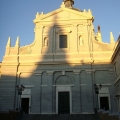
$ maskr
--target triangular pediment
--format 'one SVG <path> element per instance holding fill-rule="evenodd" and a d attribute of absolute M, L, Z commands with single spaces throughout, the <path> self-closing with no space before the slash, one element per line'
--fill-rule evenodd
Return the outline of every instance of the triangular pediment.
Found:
<path fill-rule="evenodd" d="M 40 15 L 40 17 L 34 20 L 34 22 L 37 21 L 47 21 L 62 20 L 68 20 L 73 19 L 71 20 L 76 19 L 92 19 L 93 17 L 91 13 L 92 12 L 83 12 L 72 9 L 66 8 L 60 8 L 56 10 L 47 14 Z"/>

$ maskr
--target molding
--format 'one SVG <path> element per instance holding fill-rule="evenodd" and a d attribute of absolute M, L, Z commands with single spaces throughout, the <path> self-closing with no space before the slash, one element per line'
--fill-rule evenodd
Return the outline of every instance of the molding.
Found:
<path fill-rule="evenodd" d="M 73 87 L 76 85 L 53 85 L 53 87 L 71 87 L 69 86 Z"/>
<path fill-rule="evenodd" d="M 81 35 L 85 34 L 85 32 L 79 31 L 78 30 L 78 34 Z"/>
<path fill-rule="evenodd" d="M 39 73 L 35 73 L 34 76 L 41 76 L 43 74 Z"/>
<path fill-rule="evenodd" d="M 107 94 L 98 94 L 98 100 L 99 110 L 100 108 L 100 97 L 108 97 L 109 105 L 109 110 L 111 110 L 111 105 L 110 94 L 109 93 Z"/>
<path fill-rule="evenodd" d="M 80 84 L 80 86 L 87 86 L 87 84 Z"/>
<path fill-rule="evenodd" d="M 50 34 L 44 33 L 43 36 L 50 36 Z"/>
<path fill-rule="evenodd" d="M 41 85 L 41 87 L 47 87 L 49 85 Z"/>
<path fill-rule="evenodd" d="M 40 19 L 36 18 L 33 20 L 35 24 L 36 23 L 40 23 L 38 22 L 43 21 L 47 18 L 54 15 L 55 14 L 56 14 L 64 10 L 65 11 L 75 14 L 80 16 L 84 16 L 82 17 L 86 20 L 87 19 L 93 19 L 93 17 L 91 13 L 92 12 L 87 11 L 89 12 L 81 12 L 70 9 L 63 7 L 62 7 L 58 9 L 48 13 L 41 16 L 40 14 L 39 18 Z M 80 20 L 80 17 L 79 18 Z M 74 19 L 75 19 L 75 18 L 74 17 Z"/>
<path fill-rule="evenodd" d="M 65 51 L 69 50 L 70 46 L 70 35 L 71 31 L 68 29 L 61 28 L 63 29 L 61 30 L 59 30 L 55 33 L 57 33 L 56 37 L 56 41 L 57 47 L 56 45 L 57 51 L 60 51 L 63 50 L 61 51 L 65 50 Z M 67 48 L 60 48 L 59 43 L 60 37 L 59 36 L 62 35 L 67 35 Z M 62 60 L 65 61 L 65 60 L 66 59 Z M 64 53 L 64 55 L 65 55 L 65 54 Z M 59 60 L 60 62 L 60 59 Z"/>
<path fill-rule="evenodd" d="M 33 75 L 37 76 L 41 76 L 42 75 L 42 71 L 37 71 L 33 73 L 35 74 Z"/>
<path fill-rule="evenodd" d="M 33 88 L 35 86 L 33 85 L 24 85 L 26 89 L 27 88 Z"/>
<path fill-rule="evenodd" d="M 73 70 L 74 74 L 80 74 L 81 70 Z"/>
<path fill-rule="evenodd" d="M 91 52 L 95 54 L 102 53 L 111 53 L 112 55 L 112 51 L 99 51 L 95 52 Z"/>
<path fill-rule="evenodd" d="M 47 71 L 48 76 L 49 75 L 53 75 L 54 71 Z"/>
<path fill-rule="evenodd" d="M 93 112 L 83 112 L 80 114 L 96 114 Z"/>
<path fill-rule="evenodd" d="M 113 84 L 101 84 L 103 86 L 111 86 Z M 100 84 L 96 84 L 98 87 Z"/>
<path fill-rule="evenodd" d="M 59 77 L 64 76 L 60 74 L 56 76 L 54 80 L 55 83 Z M 74 84 L 75 81 L 71 76 L 66 74 L 66 76 L 68 76 L 73 82 Z M 62 86 L 63 86 L 63 85 L 62 84 Z"/>
<path fill-rule="evenodd" d="M 65 71 L 62 71 L 62 75 L 65 75 Z"/>
<path fill-rule="evenodd" d="M 114 73 L 114 71 L 110 69 L 96 69 L 94 70 L 93 71 L 93 72 L 102 71 L 109 71 L 110 73 Z"/>
<path fill-rule="evenodd" d="M 84 71 L 88 74 L 90 74 L 94 71 L 92 70 L 86 70 Z"/>
<path fill-rule="evenodd" d="M 0 65 L 3 66 L 15 66 L 15 67 L 19 65 L 17 63 L 9 62 L 4 62 Z"/>
<path fill-rule="evenodd" d="M 62 27 L 62 30 L 59 30 L 55 32 L 58 34 L 63 34 L 67 33 L 67 34 L 72 32 L 72 31 L 68 29 L 63 29 Z"/>
<path fill-rule="evenodd" d="M 72 24 L 72 26 L 74 26 L 78 27 L 79 23 L 76 23 Z"/>
<path fill-rule="evenodd" d="M 17 72 L 17 75 L 20 75 L 21 73 L 22 72 Z"/>
<path fill-rule="evenodd" d="M 109 71 L 112 75 L 114 72 L 114 70 L 113 69 L 109 69 Z"/>
<path fill-rule="evenodd" d="M 21 71 L 20 73 L 22 74 L 23 73 L 33 73 L 33 71 Z"/>

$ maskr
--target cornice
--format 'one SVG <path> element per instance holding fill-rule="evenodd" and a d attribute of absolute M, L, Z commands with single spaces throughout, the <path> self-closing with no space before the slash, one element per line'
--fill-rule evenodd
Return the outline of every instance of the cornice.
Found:
<path fill-rule="evenodd" d="M 49 75 L 53 75 L 54 71 L 47 71 L 48 76 Z"/>
<path fill-rule="evenodd" d="M 65 8 L 61 8 L 57 9 L 53 11 L 46 14 L 41 14 L 43 15 L 39 14 L 39 16 L 32 21 L 35 23 L 41 22 L 40 21 L 45 19 L 46 18 L 58 13 L 62 11 L 65 11 L 70 12 L 74 14 L 81 15 L 79 16 L 86 17 L 84 18 L 91 20 L 89 19 L 93 20 L 93 17 L 91 11 L 85 12 L 77 11 L 73 9 Z"/>
<path fill-rule="evenodd" d="M 74 74 L 80 74 L 81 71 L 79 70 L 73 70 Z"/>
<path fill-rule="evenodd" d="M 35 76 L 39 76 L 42 75 L 42 71 L 35 71 L 34 74 Z"/>

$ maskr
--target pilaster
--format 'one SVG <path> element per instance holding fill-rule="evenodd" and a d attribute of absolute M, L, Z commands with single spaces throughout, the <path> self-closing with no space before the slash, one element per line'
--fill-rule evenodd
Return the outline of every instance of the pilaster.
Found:
<path fill-rule="evenodd" d="M 33 45 L 34 49 L 33 53 L 38 54 L 36 53 L 41 54 L 42 52 L 43 38 L 43 28 L 45 27 L 38 24 L 37 23 L 34 31 L 35 33 L 35 43 L 34 47 Z"/>
<path fill-rule="evenodd" d="M 50 114 L 54 113 L 53 112 L 53 86 L 52 88 L 53 84 L 53 75 L 54 71 L 47 71 L 47 76 L 48 74 L 47 78 L 48 76 L 48 88 L 47 86 L 48 92 L 48 98 L 49 98 L 47 102 L 47 108 L 48 108 L 47 112 Z"/>
<path fill-rule="evenodd" d="M 36 71 L 38 72 L 34 72 L 34 77 L 35 77 L 34 81 L 34 85 L 33 98 L 35 99 L 32 99 L 32 108 L 31 112 L 34 113 L 41 114 L 41 96 L 42 98 L 41 94 L 42 96 L 41 91 L 41 84 L 42 76 L 41 78 L 42 74 L 42 71 Z"/>
<path fill-rule="evenodd" d="M 78 114 L 82 113 L 81 112 L 81 103 L 80 105 L 81 101 L 80 96 L 81 98 L 80 93 L 80 70 L 74 70 L 73 73 L 74 71 L 75 85 L 76 86 L 72 87 L 72 94 L 73 108 L 72 106 L 73 110 L 72 109 L 73 113 Z"/>
<path fill-rule="evenodd" d="M 77 36 L 78 29 L 77 25 L 78 26 L 77 24 L 73 24 L 71 37 L 72 43 L 71 41 L 72 47 L 72 51 L 74 52 L 78 52 L 78 36 L 77 38 L 78 34 Z"/>
<path fill-rule="evenodd" d="M 93 104 L 94 100 L 94 96 L 93 85 L 93 75 L 92 77 L 93 70 L 86 70 L 85 73 L 86 71 L 87 85 L 87 91 L 86 96 L 88 97 L 87 100 L 87 111 L 90 113 L 94 113 L 94 102 Z"/>

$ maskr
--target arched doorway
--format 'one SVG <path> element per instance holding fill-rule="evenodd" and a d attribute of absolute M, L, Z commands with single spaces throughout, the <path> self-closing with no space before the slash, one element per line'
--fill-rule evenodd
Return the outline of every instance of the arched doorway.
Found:
<path fill-rule="evenodd" d="M 75 85 L 74 84 L 74 80 L 68 76 L 66 75 L 62 75 L 58 77 L 57 78 L 55 82 L 56 86 L 56 113 L 59 114 L 71 114 L 72 112 L 72 97 L 71 86 Z"/>

